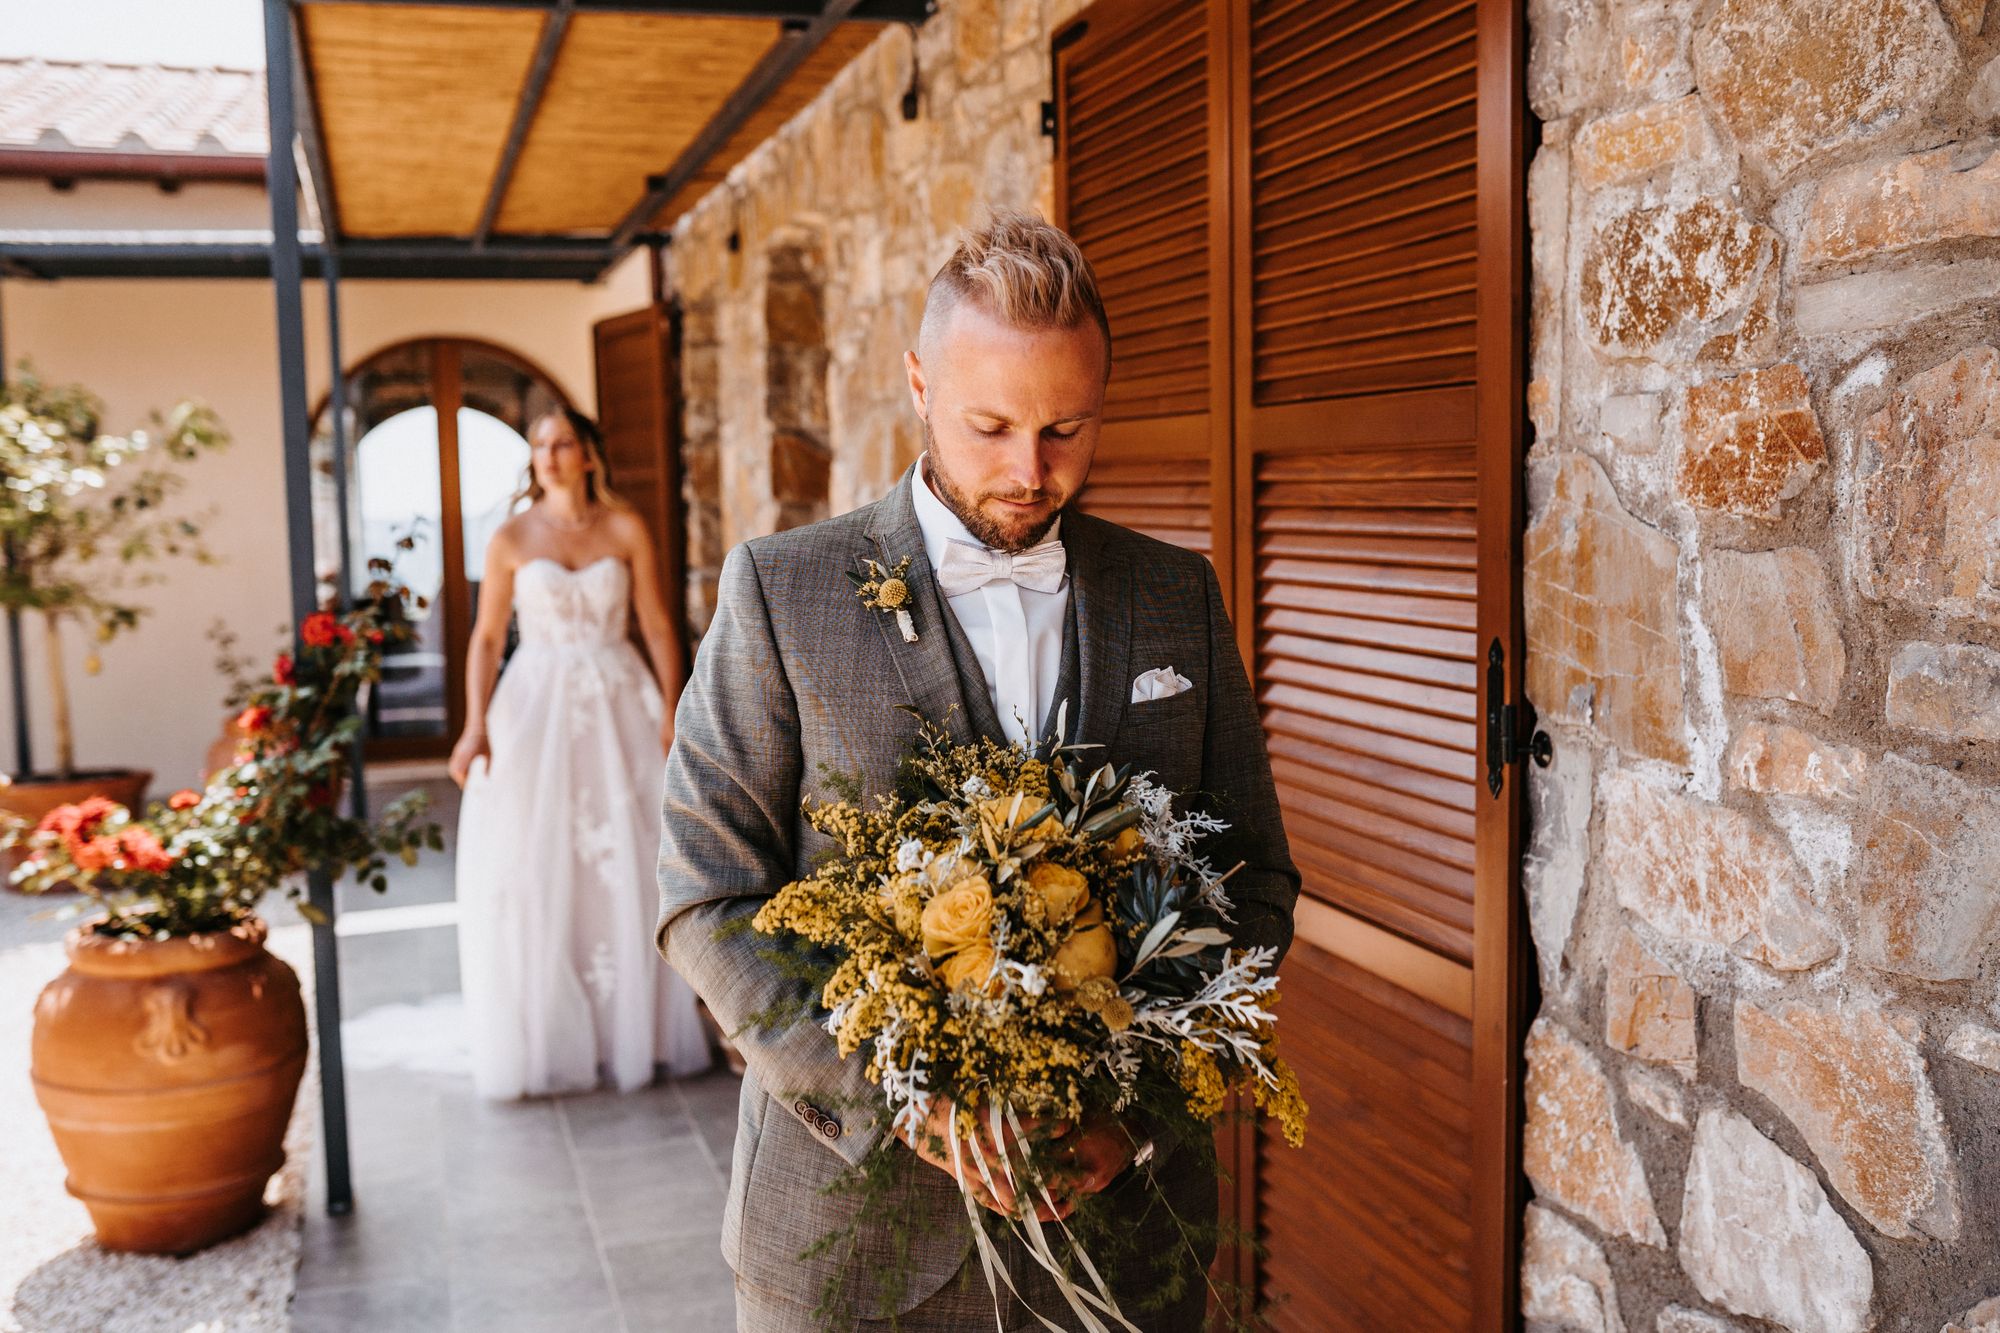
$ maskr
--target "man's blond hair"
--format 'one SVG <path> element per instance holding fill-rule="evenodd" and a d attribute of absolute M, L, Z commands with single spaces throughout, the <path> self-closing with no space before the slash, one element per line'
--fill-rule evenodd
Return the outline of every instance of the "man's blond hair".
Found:
<path fill-rule="evenodd" d="M 1072 329 L 1092 320 L 1103 335 L 1109 374 L 1111 332 L 1093 269 L 1074 241 L 1060 229 L 1033 214 L 1009 209 L 994 209 L 984 225 L 969 231 L 929 284 L 918 340 L 918 357 L 928 359 L 952 311 L 967 299 L 1005 323 L 1023 329 Z"/>

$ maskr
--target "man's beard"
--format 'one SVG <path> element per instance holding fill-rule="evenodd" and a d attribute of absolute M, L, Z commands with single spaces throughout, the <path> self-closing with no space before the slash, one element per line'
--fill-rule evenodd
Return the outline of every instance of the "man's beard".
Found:
<path fill-rule="evenodd" d="M 926 417 L 922 422 L 925 447 L 928 457 L 927 473 L 934 492 L 974 538 L 993 550 L 1010 553 L 1024 551 L 1040 543 L 1062 514 L 1061 504 L 1023 536 L 1009 531 L 1002 523 L 983 511 L 948 480 L 941 469 L 935 466 L 936 447 L 929 421 Z"/>

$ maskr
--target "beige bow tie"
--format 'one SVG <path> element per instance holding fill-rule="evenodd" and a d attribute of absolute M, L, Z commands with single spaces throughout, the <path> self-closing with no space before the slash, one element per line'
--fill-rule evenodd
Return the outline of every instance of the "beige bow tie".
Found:
<path fill-rule="evenodd" d="M 998 552 L 954 539 L 948 542 L 937 575 L 940 590 L 947 597 L 954 597 L 996 581 L 1009 580 L 1021 587 L 1044 593 L 1059 591 L 1066 569 L 1066 552 L 1060 539 L 1051 539 L 1020 553 Z"/>

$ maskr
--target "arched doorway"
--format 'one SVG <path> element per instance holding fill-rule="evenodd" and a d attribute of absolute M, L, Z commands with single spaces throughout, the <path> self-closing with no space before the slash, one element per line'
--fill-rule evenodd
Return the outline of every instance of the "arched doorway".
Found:
<path fill-rule="evenodd" d="M 372 354 L 347 373 L 348 505 L 343 516 L 333 486 L 331 417 L 324 402 L 316 414 L 313 434 L 315 537 L 323 591 L 336 584 L 343 525 L 350 550 L 350 596 L 362 594 L 371 579 L 370 560 L 393 559 L 395 578 L 416 593 L 414 637 L 384 661 L 382 681 L 371 694 L 366 736 L 371 757 L 432 758 L 446 756 L 463 725 L 465 660 L 487 545 L 525 479 L 529 450 L 525 435 L 536 416 L 569 401 L 551 379 L 528 360 L 492 344 L 461 338 L 425 338 L 396 344 Z"/>

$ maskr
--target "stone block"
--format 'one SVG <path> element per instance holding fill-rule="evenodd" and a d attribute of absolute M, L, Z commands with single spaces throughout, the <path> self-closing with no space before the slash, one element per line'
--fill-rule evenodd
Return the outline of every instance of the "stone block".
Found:
<path fill-rule="evenodd" d="M 1880 255 L 1895 254 L 1946 241 L 2000 236 L 2000 155 L 1990 144 L 1951 146 L 1843 172 L 1822 183 L 1806 217 L 1800 249 L 1801 262 L 1813 265 L 1850 263 Z"/>
<path fill-rule="evenodd" d="M 2000 741 L 2000 654 L 1974 644 L 1918 642 L 1902 645 L 1891 659 L 1885 711 L 1888 722 L 1955 740 Z"/>
<path fill-rule="evenodd" d="M 1869 1315 L 1874 1288 L 1872 1261 L 1827 1197 L 1817 1178 L 1733 1110 L 1708 1110 L 1700 1115 L 1688 1168 L 1681 1217 L 1679 1260 L 1704 1299 L 1733 1312 L 1772 1321 L 1795 1333 L 1863 1333 L 1873 1325 Z"/>
<path fill-rule="evenodd" d="M 1948 1054 L 1996 1074 L 2000 1074 L 2000 1031 L 1968 1022 L 1959 1025 L 1946 1040 L 1945 1049 Z"/>
<path fill-rule="evenodd" d="M 1546 471 L 1550 492 L 1525 536 L 1523 589 L 1527 644 L 1526 690 L 1544 718 L 1595 728 L 1605 739 L 1628 750 L 1681 765 L 1687 762 L 1676 569 L 1679 550 L 1671 538 L 1627 514 L 1600 466 L 1586 455 L 1571 453 L 1557 458 Z"/>
<path fill-rule="evenodd" d="M 1743 790 L 1830 800 L 1851 800 L 1859 797 L 1867 777 L 1867 758 L 1861 750 L 1824 741 L 1800 729 L 1782 724 L 1752 723 L 1734 736 L 1724 767 L 1730 786 Z"/>
<path fill-rule="evenodd" d="M 1682 429 L 1684 439 L 1677 480 L 1681 493 L 1696 506 L 1752 517 L 1777 518 L 1784 501 L 1798 494 L 1826 461 L 1826 448 L 1803 373 L 1796 365 L 1786 364 L 1689 387 Z"/>
<path fill-rule="evenodd" d="M 1600 784 L 1599 799 L 1604 806 L 1603 845 L 1598 870 L 1614 888 L 1618 902 L 1668 938 L 1724 948 L 1778 971 L 1812 968 L 1836 954 L 1838 942 L 1828 922 L 1809 900 L 1803 873 L 1785 842 L 1738 811 L 1664 790 L 1629 772 L 1613 771 Z"/>
<path fill-rule="evenodd" d="M 1689 26 L 1680 14 L 1642 11 L 1625 13 L 1617 47 L 1617 74 L 1626 94 L 1665 99 L 1687 94 L 1696 86 L 1691 60 Z"/>
<path fill-rule="evenodd" d="M 1683 1129 L 1689 1128 L 1685 1097 L 1681 1088 L 1670 1079 L 1643 1068 L 1632 1068 L 1626 1072 L 1624 1084 L 1628 1101 L 1664 1122 Z"/>
<path fill-rule="evenodd" d="M 1522 882 L 1543 988 L 1551 993 L 1561 990 L 1568 972 L 1565 955 L 1584 884 L 1589 841 L 1593 757 L 1588 744 L 1558 744 L 1549 768 L 1530 770 L 1531 834 L 1522 867 Z"/>
<path fill-rule="evenodd" d="M 1983 1301 L 1943 1327 L 1940 1333 L 2000 1333 L 2000 1296 L 1995 1296 Z"/>
<path fill-rule="evenodd" d="M 1912 378 L 1865 425 L 1863 456 L 1853 496 L 1853 523 L 1861 550 L 1856 582 L 1865 595 L 2000 624 L 2000 349 L 1976 347 Z"/>
<path fill-rule="evenodd" d="M 1958 64 L 1951 36 L 1931 0 L 1724 0 L 1696 35 L 1694 55 L 1698 85 L 1715 113 L 1733 133 L 1747 166 L 1771 179 L 1782 178 L 1822 153 L 1873 135 L 1904 118 L 1923 115 L 1950 80 Z"/>
<path fill-rule="evenodd" d="M 1613 41 L 1606 0 L 1529 0 L 1527 29 L 1529 40 L 1527 79 L 1528 100 L 1537 117 L 1551 122 L 1587 107 L 1606 103 Z"/>
<path fill-rule="evenodd" d="M 1603 1249 L 1578 1227 L 1547 1207 L 1531 1203 L 1526 1210 L 1522 1241 L 1521 1274 L 1521 1317 L 1533 1327 L 1544 1326 L 1576 1333 L 1625 1333 L 1615 1286 Z"/>
<path fill-rule="evenodd" d="M 1696 996 L 1689 984 L 1650 953 L 1632 931 L 1622 928 L 1604 970 L 1605 1040 L 1614 1049 L 1654 1063 L 1666 1063 L 1684 1078 L 1694 1078 L 1697 1066 Z"/>
<path fill-rule="evenodd" d="M 1957 1238 L 1960 1220 L 1955 1163 L 1921 1051 L 1879 1009 L 1861 1000 L 1837 1009 L 1790 1001 L 1766 1007 L 1739 999 L 1734 1016 L 1737 1075 L 1744 1086 L 1764 1095 L 1797 1126 L 1817 1157 L 1829 1181 L 1868 1222 L 1884 1234 L 1906 1240 L 1923 1236 L 1948 1241 Z"/>
<path fill-rule="evenodd" d="M 1816 555 L 1803 547 L 1761 552 L 1713 551 L 1708 558 L 1704 594 L 1710 628 L 1716 641 L 1724 690 L 1741 696 L 1793 700 L 1829 713 L 1838 701 L 1847 661 L 1830 580 Z"/>
<path fill-rule="evenodd" d="M 1917 320 L 1945 315 L 1961 307 L 1986 305 L 2000 296 L 2000 260 L 1963 260 L 1952 263 L 1921 263 L 1804 284 L 1796 289 L 1793 300 L 1793 325 L 1800 336 L 1811 339 L 1897 327 Z"/>
<path fill-rule="evenodd" d="M 1651 180 L 1662 181 L 1677 169 L 1697 164 L 1717 153 L 1717 143 L 1700 98 L 1691 96 L 1597 119 L 1578 132 L 1575 142 L 1575 169 L 1578 182 L 1587 190 Z"/>
<path fill-rule="evenodd" d="M 962 84 L 970 85 L 997 74 L 1002 40 L 1000 0 L 952 0 L 947 13 L 941 16 L 949 24 L 955 72 Z"/>
<path fill-rule="evenodd" d="M 1858 909 L 1856 952 L 1865 963 L 1900 974 L 1937 982 L 1978 976 L 1981 962 L 2000 929 L 2000 894 L 1994 891 L 1993 867 L 2000 864 L 2000 793 L 1971 783 L 1943 769 L 1915 763 L 1891 752 L 1872 764 L 1853 890 Z"/>
<path fill-rule="evenodd" d="M 1656 1321 L 1655 1333 L 1742 1333 L 1742 1324 L 1711 1314 L 1676 1305 L 1670 1305 L 1662 1309 Z"/>
<path fill-rule="evenodd" d="M 1526 1046 L 1526 1123 L 1523 1139 L 1523 1169 L 1540 1196 L 1591 1222 L 1605 1232 L 1662 1248 L 1666 1243 L 1642 1165 L 1635 1150 L 1619 1133 L 1609 1082 L 1594 1055 L 1545 1016 L 1533 1023 Z"/>
<path fill-rule="evenodd" d="M 1623 453 L 1637 455 L 1651 454 L 1657 450 L 1661 437 L 1661 395 L 1652 391 L 1612 396 L 1605 399 L 1600 406 L 1598 426 L 1601 433 Z"/>
<path fill-rule="evenodd" d="M 1967 93 L 1967 106 L 1974 116 L 1983 120 L 1992 120 L 2000 117 L 2000 57 L 1995 57 L 1983 65 Z"/>
<path fill-rule="evenodd" d="M 1962 38 L 1971 38 L 1979 36 L 1983 29 L 1985 12 L 1988 0 L 1940 0 L 1940 7 L 1951 22 L 1954 29 Z"/>
<path fill-rule="evenodd" d="M 1567 269 L 1571 172 L 1568 122 L 1558 122 L 1544 127 L 1543 138 L 1530 164 L 1527 185 L 1527 205 L 1531 241 L 1530 350 L 1532 380 L 1528 391 L 1530 415 L 1538 442 L 1554 441 L 1561 429 L 1564 352 L 1567 336 L 1564 297 Z"/>
<path fill-rule="evenodd" d="M 781 503 L 808 507 L 825 505 L 828 498 L 830 459 L 825 447 L 816 440 L 794 431 L 781 429 L 774 432 L 771 445 L 770 468 L 771 496 Z"/>
<path fill-rule="evenodd" d="M 1740 325 L 1753 306 L 1778 258 L 1778 239 L 1770 228 L 1754 223 L 1726 198 L 1703 196 L 1688 202 L 1638 208 L 1614 215 L 1595 231 L 1584 250 L 1579 278 L 1580 313 L 1585 332 L 1598 349 L 1610 356 L 1674 362 L 1694 359 L 1712 338 Z"/>

